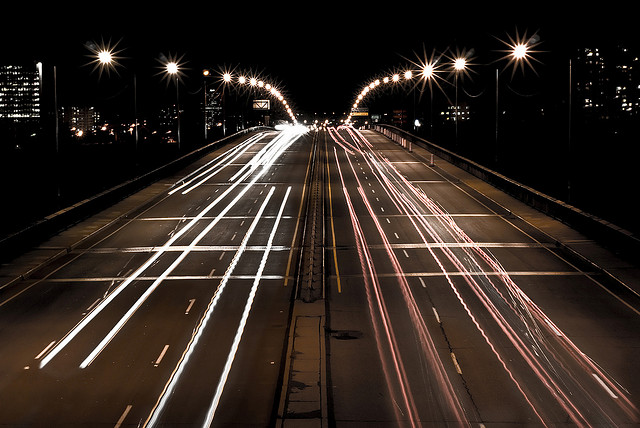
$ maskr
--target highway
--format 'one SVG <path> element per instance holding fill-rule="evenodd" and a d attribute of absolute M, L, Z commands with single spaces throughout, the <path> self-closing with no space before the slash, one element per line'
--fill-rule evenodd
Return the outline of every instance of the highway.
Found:
<path fill-rule="evenodd" d="M 290 271 L 290 253 L 297 224 L 303 184 L 310 159 L 310 137 L 296 127 L 286 131 L 257 133 L 218 152 L 208 163 L 186 174 L 165 192 L 145 204 L 136 215 L 122 220 L 91 237 L 84 245 L 46 267 L 16 289 L 7 291 L 0 302 L 0 395 L 0 426 L 204 426 L 228 424 L 266 426 L 271 421 L 291 303 L 292 285 L 283 286 Z"/>
<path fill-rule="evenodd" d="M 469 186 L 439 160 L 434 166 L 423 151 L 410 151 L 375 132 L 342 127 L 313 131 L 296 126 L 282 131 L 254 132 L 223 147 L 180 173 L 163 191 L 16 284 L 0 292 L 0 427 L 252 426 L 423 427 L 458 426 L 491 427 L 520 426 L 638 426 L 640 383 L 634 362 L 640 361 L 640 314 L 638 304 L 610 287 L 593 267 L 557 246 L 554 238 L 483 193 Z M 322 286 L 306 294 L 300 291 L 306 251 L 312 246 L 322 252 Z M 308 362 L 301 358 L 313 341 L 322 343 L 318 377 L 304 386 L 294 378 Z M 293 394 L 320 388 L 322 412 L 293 413 Z M 300 340 L 305 325 L 299 322 L 310 307 L 321 308 L 319 337 Z M 317 224 L 308 222 L 313 212 L 321 213 L 316 245 L 305 240 Z"/>
<path fill-rule="evenodd" d="M 330 368 L 333 414 L 337 426 L 352 426 L 355 421 L 384 426 L 631 426 L 639 423 L 638 398 L 640 391 L 634 361 L 638 361 L 639 310 L 608 291 L 587 268 L 559 250 L 551 238 L 431 162 L 430 158 L 413 153 L 374 132 L 342 128 L 325 135 L 325 162 L 331 188 L 330 218 L 332 257 L 329 294 Z"/>

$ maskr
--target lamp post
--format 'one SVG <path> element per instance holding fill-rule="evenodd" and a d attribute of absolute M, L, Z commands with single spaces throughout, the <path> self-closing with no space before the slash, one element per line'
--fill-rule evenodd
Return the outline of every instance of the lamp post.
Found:
<path fill-rule="evenodd" d="M 181 121 L 180 114 L 179 93 L 178 76 L 179 70 L 180 72 L 178 63 L 174 61 L 166 62 L 165 71 L 169 76 L 173 78 L 176 86 L 176 98 L 177 120 L 177 135 L 178 151 L 181 147 Z"/>
<path fill-rule="evenodd" d="M 467 63 L 466 58 L 462 57 L 458 57 L 454 59 L 453 65 L 455 84 L 455 101 L 454 112 L 455 134 L 455 143 L 457 146 L 458 140 L 458 124 L 459 116 L 458 93 L 458 74 L 466 69 Z"/>
<path fill-rule="evenodd" d="M 539 37 L 535 34 L 529 39 L 526 34 L 521 38 L 518 34 L 515 40 L 509 36 L 510 43 L 504 42 L 509 49 L 504 51 L 506 54 L 503 59 L 509 59 L 509 64 L 513 65 L 512 77 L 519 66 L 524 74 L 524 67 L 525 63 L 531 65 L 529 59 L 536 59 L 531 57 L 532 48 L 539 43 Z M 495 163 L 498 164 L 499 158 L 499 75 L 499 71 L 496 67 L 495 74 L 496 84 L 495 97 L 496 110 L 495 115 Z"/>
<path fill-rule="evenodd" d="M 422 77 L 427 81 L 429 85 L 430 99 L 430 137 L 433 138 L 433 98 L 432 81 L 435 77 L 435 65 L 431 62 L 424 65 L 422 72 Z"/>
<path fill-rule="evenodd" d="M 87 46 L 94 54 L 94 62 L 97 64 L 95 68 L 99 68 L 100 74 L 106 70 L 109 75 L 109 70 L 115 70 L 116 66 L 119 66 L 118 57 L 116 56 L 119 51 L 115 51 L 117 44 L 113 46 L 104 43 L 99 47 L 93 43 L 89 43 Z M 137 108 L 137 76 L 134 70 L 133 77 L 133 93 L 134 115 L 134 122 L 135 150 L 137 154 L 139 140 L 139 128 Z"/>
<path fill-rule="evenodd" d="M 207 78 L 211 75 L 210 70 L 206 69 L 202 71 L 203 79 L 203 85 L 204 99 L 203 112 L 204 132 L 204 136 L 205 144 L 208 140 L 208 118 L 207 111 L 208 107 L 207 86 Z"/>

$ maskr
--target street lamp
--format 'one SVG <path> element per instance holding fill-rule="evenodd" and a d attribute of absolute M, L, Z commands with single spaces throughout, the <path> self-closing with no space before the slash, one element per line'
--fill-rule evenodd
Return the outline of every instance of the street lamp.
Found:
<path fill-rule="evenodd" d="M 109 75 L 112 70 L 117 72 L 117 68 L 121 65 L 118 61 L 120 58 L 118 55 L 122 50 L 116 50 L 118 43 L 112 45 L 103 41 L 99 46 L 93 42 L 86 43 L 86 47 L 93 53 L 94 60 L 91 62 L 95 63 L 94 70 L 99 69 L 100 77 L 105 70 Z M 137 77 L 134 70 L 133 76 L 134 110 L 135 144 L 135 151 L 137 152 L 139 140 L 139 129 L 137 109 Z"/>
<path fill-rule="evenodd" d="M 455 135 L 455 143 L 457 146 L 458 140 L 458 126 L 459 116 L 458 93 L 458 76 L 460 72 L 465 72 L 467 65 L 467 61 L 465 57 L 461 56 L 455 58 L 453 62 L 453 66 L 455 83 L 455 108 L 454 113 Z"/>
<path fill-rule="evenodd" d="M 536 33 L 529 38 L 526 33 L 521 37 L 517 32 L 515 40 L 509 35 L 509 42 L 501 40 L 501 42 L 505 44 L 508 49 L 500 51 L 506 54 L 500 59 L 508 59 L 507 67 L 513 65 L 512 74 L 512 79 L 518 67 L 524 73 L 525 63 L 535 72 L 530 60 L 538 61 L 530 55 L 537 51 L 531 50 L 540 43 L 539 38 Z M 495 101 L 496 106 L 495 119 L 495 163 L 498 164 L 499 138 L 499 69 L 496 67 L 495 74 L 496 84 Z"/>
<path fill-rule="evenodd" d="M 97 55 L 99 64 L 102 66 L 107 66 L 111 64 L 112 64 L 113 58 L 111 51 L 107 50 L 100 50 Z"/>
<path fill-rule="evenodd" d="M 180 114 L 179 93 L 178 76 L 180 72 L 180 67 L 178 62 L 170 60 L 165 65 L 165 71 L 169 77 L 174 79 L 174 82 L 176 86 L 176 98 L 177 120 L 177 135 L 178 151 L 181 147 L 181 121 Z"/>
<path fill-rule="evenodd" d="M 425 81 L 429 83 L 430 97 L 430 121 L 429 119 L 430 127 L 430 137 L 433 138 L 433 90 L 432 83 L 435 78 L 435 63 L 432 61 L 425 64 L 422 70 L 422 76 Z"/>

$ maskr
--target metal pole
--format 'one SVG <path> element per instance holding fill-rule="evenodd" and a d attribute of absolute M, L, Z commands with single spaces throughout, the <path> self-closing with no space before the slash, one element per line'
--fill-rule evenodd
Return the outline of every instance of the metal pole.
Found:
<path fill-rule="evenodd" d="M 58 202 L 61 197 L 60 159 L 59 152 L 59 127 L 58 106 L 57 83 L 57 68 L 54 64 L 53 70 L 54 88 L 54 113 L 55 135 L 56 167 L 56 190 Z"/>
<path fill-rule="evenodd" d="M 570 57 L 569 62 L 569 78 L 568 111 L 568 137 L 567 160 L 568 163 L 567 168 L 568 172 L 567 183 L 567 202 L 571 203 L 571 179 L 572 171 L 571 148 L 571 139 L 572 117 L 572 62 Z"/>
<path fill-rule="evenodd" d="M 454 111 L 455 131 L 455 144 L 457 147 L 458 139 L 458 72 L 456 72 L 455 77 L 455 102 Z"/>
<path fill-rule="evenodd" d="M 137 79 L 136 74 L 134 71 L 133 80 L 134 102 L 134 112 L 135 134 L 135 151 L 137 157 L 138 146 L 139 140 L 138 126 L 139 128 L 137 109 Z"/>
<path fill-rule="evenodd" d="M 204 127 L 204 137 L 206 143 L 208 139 L 207 118 L 207 86 L 206 77 L 202 80 L 204 80 L 204 105 L 203 109 Z"/>
<path fill-rule="evenodd" d="M 175 76 L 176 92 L 176 96 L 177 118 L 177 134 L 178 150 L 182 149 L 181 148 L 181 125 L 179 95 L 179 90 L 177 74 Z"/>
<path fill-rule="evenodd" d="M 495 164 L 498 165 L 498 158 L 499 142 L 498 138 L 499 122 L 499 71 L 496 67 L 496 71 L 495 78 L 496 76 L 495 101 L 496 108 L 495 113 Z"/>
<path fill-rule="evenodd" d="M 57 85 L 57 69 L 55 64 L 53 68 L 54 88 L 54 113 L 55 135 L 55 140 L 56 156 L 59 152 L 59 132 L 58 109 Z"/>

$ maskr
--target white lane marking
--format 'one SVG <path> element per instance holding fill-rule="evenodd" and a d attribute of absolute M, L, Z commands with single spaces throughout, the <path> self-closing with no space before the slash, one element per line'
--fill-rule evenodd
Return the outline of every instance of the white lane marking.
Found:
<path fill-rule="evenodd" d="M 132 407 L 132 405 L 127 405 L 123 413 L 119 419 L 114 427 L 115 428 L 120 428 L 126 418 Z"/>
<path fill-rule="evenodd" d="M 426 288 L 426 285 L 424 281 L 420 276 L 419 279 L 419 280 L 423 288 Z"/>
<path fill-rule="evenodd" d="M 158 367 L 165 355 L 170 345 L 166 344 L 160 354 L 154 363 L 154 367 Z"/>
<path fill-rule="evenodd" d="M 612 398 L 617 399 L 618 397 L 604 382 L 596 373 L 592 373 L 593 376 L 596 380 L 605 390 Z"/>
<path fill-rule="evenodd" d="M 432 307 L 433 312 L 436 319 L 439 324 L 441 324 L 441 321 L 438 313 L 435 307 Z"/>
<path fill-rule="evenodd" d="M 409 255 L 406 250 L 403 249 L 403 252 L 406 258 L 409 258 Z"/>
<path fill-rule="evenodd" d="M 36 360 L 40 359 L 43 355 L 47 353 L 50 348 L 57 342 L 54 340 L 39 353 L 35 358 Z"/>
<path fill-rule="evenodd" d="M 396 239 L 400 239 L 397 233 L 395 231 L 394 234 Z"/>
<path fill-rule="evenodd" d="M 462 371 L 460 366 L 454 353 L 455 352 L 451 352 L 451 357 L 455 367 L 458 374 L 462 374 Z"/>
<path fill-rule="evenodd" d="M 190 299 L 189 302 L 190 302 L 188 306 L 185 311 L 185 315 L 188 315 L 194 304 L 196 299 Z"/>

